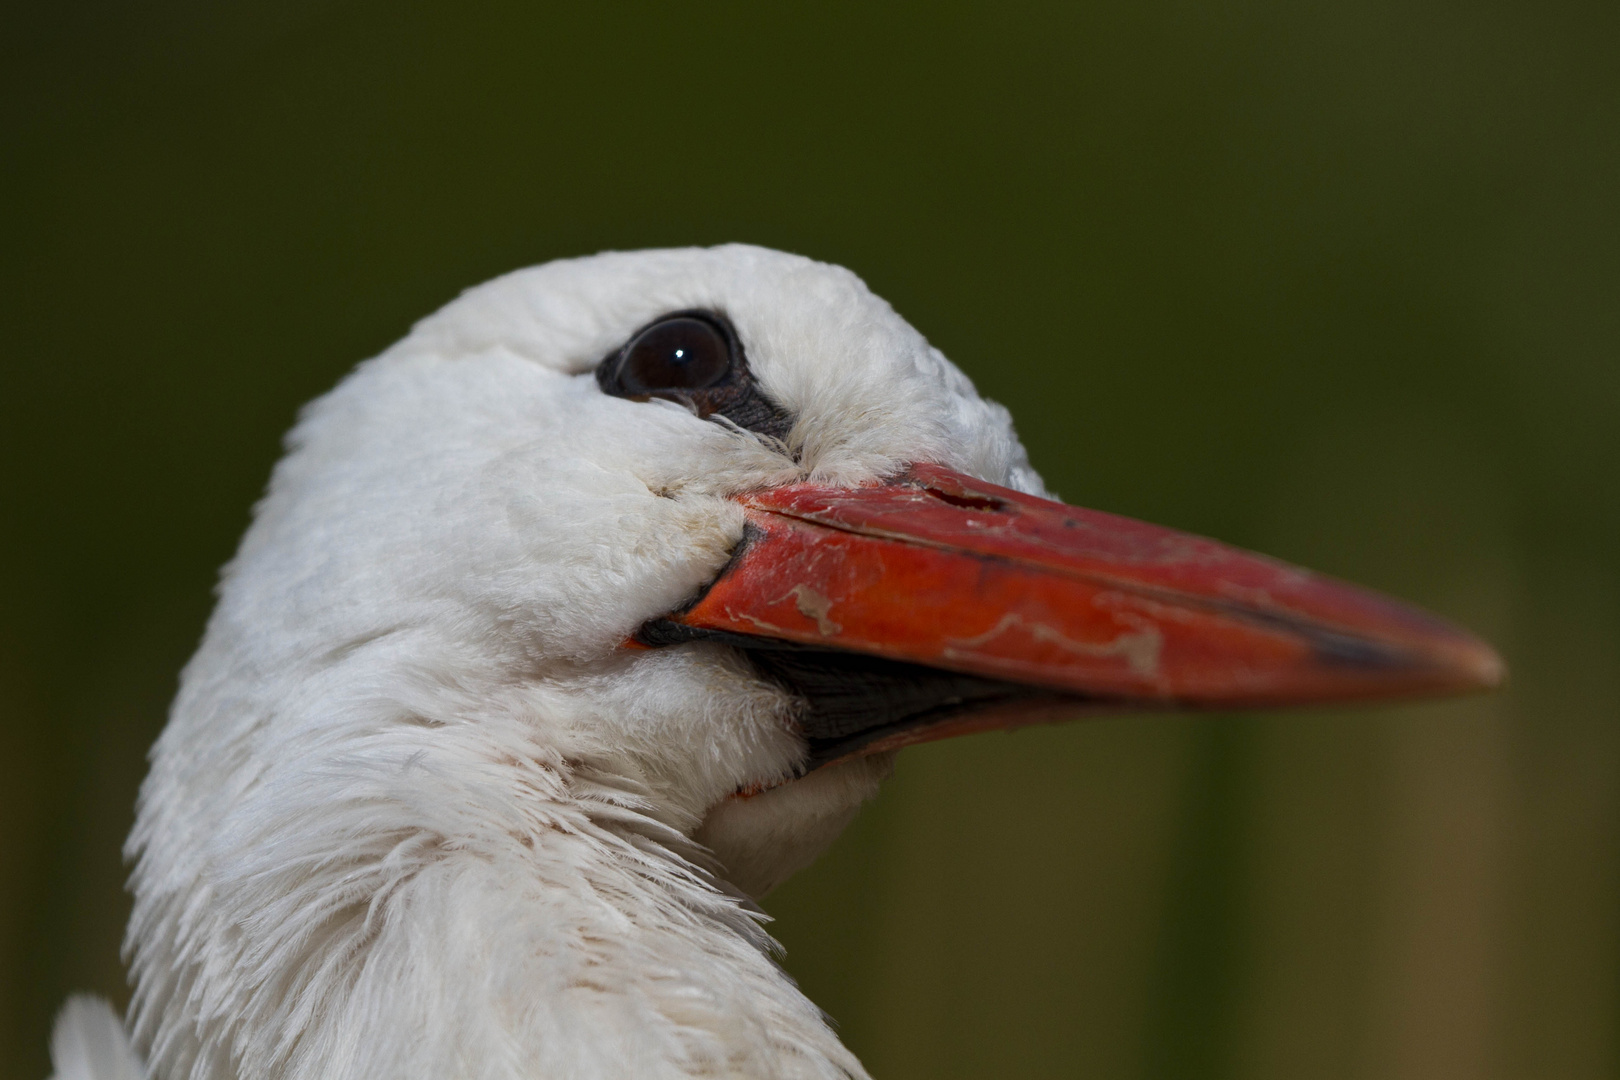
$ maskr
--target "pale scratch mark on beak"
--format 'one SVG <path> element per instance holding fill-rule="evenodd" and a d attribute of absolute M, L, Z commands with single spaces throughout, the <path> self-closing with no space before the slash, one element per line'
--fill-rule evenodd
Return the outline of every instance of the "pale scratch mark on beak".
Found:
<path fill-rule="evenodd" d="M 842 625 L 828 617 L 833 601 L 803 583 L 794 587 L 788 594 L 794 597 L 797 609 L 802 615 L 815 621 L 820 634 L 825 637 L 835 636 L 843 631 Z"/>
<path fill-rule="evenodd" d="M 1021 629 L 1037 642 L 1054 644 L 1074 654 L 1103 658 L 1117 656 L 1124 659 L 1134 673 L 1150 677 L 1157 676 L 1163 635 L 1156 627 L 1145 624 L 1105 642 L 1077 641 L 1044 623 L 1026 621 L 1018 612 L 1005 614 L 989 631 L 966 639 L 948 639 L 945 655 L 953 659 L 970 657 L 982 646 L 1016 629 Z"/>

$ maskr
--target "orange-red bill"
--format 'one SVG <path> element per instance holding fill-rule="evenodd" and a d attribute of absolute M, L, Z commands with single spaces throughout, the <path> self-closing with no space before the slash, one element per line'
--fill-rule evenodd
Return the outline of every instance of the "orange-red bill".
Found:
<path fill-rule="evenodd" d="M 1502 662 L 1486 643 L 1413 607 L 1275 560 L 1178 531 L 1018 493 L 935 465 L 918 465 L 893 482 L 853 489 L 801 484 L 740 496 L 752 528 L 743 548 L 705 595 L 669 621 L 693 629 L 841 650 L 1124 705 L 1208 708 L 1293 705 L 1448 694 L 1492 687 L 1502 679 Z"/>

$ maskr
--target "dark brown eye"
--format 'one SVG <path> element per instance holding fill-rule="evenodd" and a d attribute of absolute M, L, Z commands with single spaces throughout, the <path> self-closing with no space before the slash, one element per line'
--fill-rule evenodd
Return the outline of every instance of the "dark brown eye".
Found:
<path fill-rule="evenodd" d="M 721 418 L 737 426 L 779 440 L 786 440 L 794 419 L 765 395 L 753 378 L 743 344 L 726 315 L 720 311 L 686 310 L 671 312 L 635 332 L 624 346 L 605 357 L 595 368 L 597 386 L 607 395 L 639 401 L 655 398 L 678 402 L 702 418 Z"/>
<path fill-rule="evenodd" d="M 725 379 L 733 364 L 729 339 L 716 325 L 704 318 L 684 315 L 669 318 L 646 327 L 623 351 L 617 372 L 619 385 L 630 395 L 655 395 L 661 392 L 699 390 L 713 386 Z"/>

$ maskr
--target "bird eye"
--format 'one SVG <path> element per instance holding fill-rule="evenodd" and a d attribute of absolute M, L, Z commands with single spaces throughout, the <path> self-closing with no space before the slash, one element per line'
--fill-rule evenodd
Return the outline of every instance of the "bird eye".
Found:
<path fill-rule="evenodd" d="M 725 379 L 732 369 L 732 351 L 728 338 L 713 322 L 699 316 L 682 315 L 668 318 L 647 327 L 623 349 L 617 371 L 618 381 L 624 392 L 631 395 L 653 395 L 661 392 L 699 390 L 713 386 Z"/>
<path fill-rule="evenodd" d="M 739 427 L 783 441 L 793 426 L 793 417 L 771 400 L 754 381 L 743 344 L 726 316 L 719 311 L 687 310 L 669 313 L 636 332 L 626 344 L 603 359 L 596 367 L 596 383 L 605 394 L 640 401 L 655 398 L 680 402 L 702 418 L 722 418 Z"/>

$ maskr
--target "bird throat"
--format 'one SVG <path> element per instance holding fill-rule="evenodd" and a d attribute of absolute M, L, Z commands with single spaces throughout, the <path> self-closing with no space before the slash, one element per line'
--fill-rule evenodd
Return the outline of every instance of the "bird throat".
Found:
<path fill-rule="evenodd" d="M 644 625 L 635 637 L 643 646 L 660 647 L 704 640 L 737 648 L 761 677 L 783 688 L 802 703 L 797 722 L 810 750 L 800 774 L 903 742 L 927 741 L 926 731 L 967 714 L 1056 700 L 1058 696 L 1030 687 L 842 650 L 810 647 L 787 642 L 692 627 L 659 618 Z"/>

